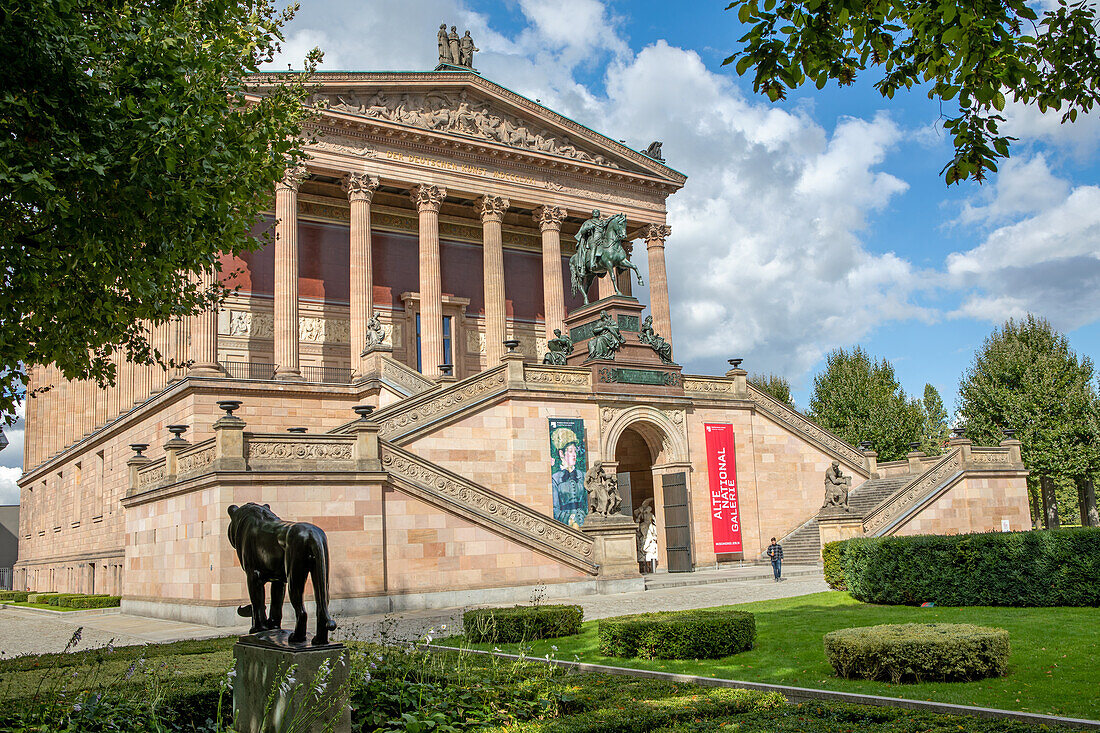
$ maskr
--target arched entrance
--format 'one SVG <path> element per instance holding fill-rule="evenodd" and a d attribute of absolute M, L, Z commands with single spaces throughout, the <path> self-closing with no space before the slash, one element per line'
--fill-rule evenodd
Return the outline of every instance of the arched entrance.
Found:
<path fill-rule="evenodd" d="M 689 572 L 693 569 L 692 537 L 687 476 L 688 471 L 680 423 L 673 422 L 668 414 L 646 407 L 635 407 L 613 418 L 607 428 L 604 456 L 613 457 L 624 505 L 624 513 L 631 515 L 648 500 L 652 500 L 655 515 L 658 547 L 658 571 Z"/>

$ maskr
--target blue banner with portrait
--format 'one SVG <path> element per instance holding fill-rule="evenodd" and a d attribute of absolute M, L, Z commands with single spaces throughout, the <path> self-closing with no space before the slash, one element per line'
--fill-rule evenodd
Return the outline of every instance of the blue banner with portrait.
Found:
<path fill-rule="evenodd" d="M 549 418 L 549 428 L 551 455 L 551 483 L 553 503 L 553 517 L 560 522 L 576 527 L 583 525 L 588 510 L 588 499 L 584 484 L 587 467 L 587 455 L 584 422 L 581 418 Z"/>

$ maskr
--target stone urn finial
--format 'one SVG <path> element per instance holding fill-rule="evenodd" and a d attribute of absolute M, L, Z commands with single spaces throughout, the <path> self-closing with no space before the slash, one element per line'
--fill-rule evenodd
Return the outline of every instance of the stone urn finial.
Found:
<path fill-rule="evenodd" d="M 439 367 L 440 371 L 443 376 L 447 377 L 451 376 L 454 368 L 452 364 L 440 364 Z"/>
<path fill-rule="evenodd" d="M 307 432 L 307 427 L 289 427 L 286 432 L 293 434 L 303 434 Z"/>
<path fill-rule="evenodd" d="M 373 405 L 364 404 L 362 405 L 358 405 L 352 408 L 354 413 L 359 416 L 360 421 L 367 421 L 375 408 Z"/>
<path fill-rule="evenodd" d="M 182 440 L 182 435 L 187 431 L 188 427 L 187 425 L 180 425 L 168 425 L 167 429 L 172 435 L 172 440 Z"/>
<path fill-rule="evenodd" d="M 728 360 L 728 364 L 729 363 L 733 369 L 740 369 L 741 365 L 744 360 L 743 358 L 733 358 Z"/>
<path fill-rule="evenodd" d="M 233 413 L 241 407 L 242 402 L 238 400 L 222 400 L 217 402 L 218 407 L 226 412 L 226 417 L 234 417 Z"/>
<path fill-rule="evenodd" d="M 129 445 L 130 449 L 134 451 L 136 458 L 144 458 L 143 453 L 148 447 L 148 444 L 140 444 L 136 443 Z"/>
<path fill-rule="evenodd" d="M 1015 435 L 1015 429 L 1005 427 L 1002 431 L 1004 439 L 1013 439 Z"/>
<path fill-rule="evenodd" d="M 520 346 L 520 341 L 515 339 L 504 340 L 503 345 L 508 349 L 508 353 L 516 353 L 516 349 Z"/>

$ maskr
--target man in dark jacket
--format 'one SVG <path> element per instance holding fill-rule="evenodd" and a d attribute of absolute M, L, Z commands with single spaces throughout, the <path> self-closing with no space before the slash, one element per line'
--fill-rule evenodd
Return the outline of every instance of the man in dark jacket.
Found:
<path fill-rule="evenodd" d="M 776 538 L 772 536 L 771 543 L 767 549 L 767 553 L 772 565 L 775 582 L 779 582 L 782 580 L 781 575 L 781 569 L 783 554 L 782 546 L 778 544 Z"/>

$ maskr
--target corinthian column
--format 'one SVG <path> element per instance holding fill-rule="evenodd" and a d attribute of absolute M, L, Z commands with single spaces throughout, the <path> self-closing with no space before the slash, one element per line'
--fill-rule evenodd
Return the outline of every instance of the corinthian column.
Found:
<path fill-rule="evenodd" d="M 564 327 L 565 308 L 564 303 L 564 289 L 560 237 L 561 224 L 566 215 L 566 210 L 553 206 L 542 206 L 535 209 L 532 216 L 540 228 L 542 237 L 542 260 L 544 303 L 545 333 L 547 340 L 553 337 L 553 331 Z"/>
<path fill-rule="evenodd" d="M 341 183 L 348 196 L 350 208 L 350 326 L 352 382 L 365 377 L 364 361 L 362 355 L 365 345 L 367 320 L 373 315 L 372 262 L 370 220 L 370 206 L 374 192 L 379 184 L 378 178 L 362 173 L 349 173 Z"/>
<path fill-rule="evenodd" d="M 443 360 L 442 304 L 438 217 L 440 207 L 447 194 L 445 187 L 421 183 L 412 190 L 411 197 L 419 212 L 419 253 L 421 372 L 432 379 L 440 376 L 439 366 Z"/>
<path fill-rule="evenodd" d="M 646 228 L 645 237 L 648 255 L 650 306 L 654 328 L 658 334 L 671 343 L 672 339 L 670 310 L 665 262 L 665 241 L 671 233 L 671 226 L 652 224 Z"/>
<path fill-rule="evenodd" d="M 190 357 L 191 364 L 188 374 L 192 376 L 220 376 L 222 372 L 217 360 L 217 317 L 215 308 L 211 308 L 190 318 Z M 205 292 L 213 288 L 215 275 L 212 268 L 204 268 L 199 275 L 199 287 Z"/>
<path fill-rule="evenodd" d="M 485 312 L 486 366 L 492 367 L 497 365 L 504 353 L 503 341 L 506 337 L 506 314 L 501 223 L 505 212 L 511 204 L 507 198 L 486 195 L 478 199 L 478 208 L 483 225 L 483 271 Z"/>
<path fill-rule="evenodd" d="M 287 380 L 302 380 L 299 366 L 298 253 L 297 191 L 301 182 L 308 175 L 305 167 L 299 166 L 288 170 L 276 187 L 276 211 L 274 305 L 274 353 L 277 366 L 275 374 L 276 379 Z"/>

